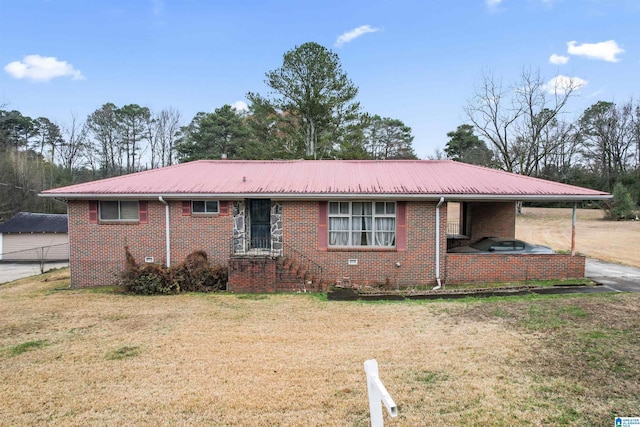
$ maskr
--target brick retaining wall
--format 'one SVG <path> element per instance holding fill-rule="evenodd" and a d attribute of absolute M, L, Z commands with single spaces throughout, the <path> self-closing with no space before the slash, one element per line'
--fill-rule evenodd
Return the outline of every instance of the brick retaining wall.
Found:
<path fill-rule="evenodd" d="M 582 278 L 585 276 L 585 257 L 560 254 L 511 255 L 495 254 L 450 254 L 446 254 L 446 276 L 445 283 L 449 284 L 538 280 Z"/>

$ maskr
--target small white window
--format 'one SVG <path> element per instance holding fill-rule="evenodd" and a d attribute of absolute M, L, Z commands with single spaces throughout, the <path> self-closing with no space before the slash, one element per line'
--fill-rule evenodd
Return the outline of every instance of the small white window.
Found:
<path fill-rule="evenodd" d="M 195 201 L 195 199 L 192 203 L 192 212 L 195 214 L 215 214 L 219 213 L 219 204 L 217 200 L 201 200 Z"/>
<path fill-rule="evenodd" d="M 139 221 L 139 206 L 138 201 L 100 201 L 99 205 L 100 215 L 100 220 L 107 221 Z"/>

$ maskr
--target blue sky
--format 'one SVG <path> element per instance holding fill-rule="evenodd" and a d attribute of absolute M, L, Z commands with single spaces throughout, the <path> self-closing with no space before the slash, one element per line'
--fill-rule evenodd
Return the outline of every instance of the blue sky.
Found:
<path fill-rule="evenodd" d="M 64 126 L 69 123 L 72 115 L 82 119 L 108 101 L 120 106 L 135 103 L 157 110 L 172 107 L 182 112 L 185 125 L 199 111 L 210 111 L 223 105 L 245 101 L 246 92 L 269 93 L 264 81 L 266 72 L 281 66 L 283 53 L 309 40 L 322 44 L 339 55 L 344 70 L 359 89 L 358 99 L 366 112 L 399 119 L 413 128 L 415 152 L 423 159 L 447 143 L 447 133 L 466 121 L 463 108 L 481 81 L 483 73 L 491 72 L 508 84 L 516 82 L 523 68 L 538 70 L 547 82 L 559 75 L 579 79 L 584 84 L 566 110 L 575 116 L 598 100 L 621 102 L 640 95 L 640 0 L 465 0 L 327 1 L 111 0 L 0 0 L 0 105 L 33 117 L 45 116 Z"/>

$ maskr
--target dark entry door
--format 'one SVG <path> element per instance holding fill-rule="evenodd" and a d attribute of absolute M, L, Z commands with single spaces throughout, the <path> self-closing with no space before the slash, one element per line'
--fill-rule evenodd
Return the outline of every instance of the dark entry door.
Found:
<path fill-rule="evenodd" d="M 270 231 L 271 227 L 270 220 L 271 203 L 270 199 L 251 199 L 249 202 L 250 210 L 251 232 L 251 248 L 264 249 L 269 249 L 271 246 Z"/>

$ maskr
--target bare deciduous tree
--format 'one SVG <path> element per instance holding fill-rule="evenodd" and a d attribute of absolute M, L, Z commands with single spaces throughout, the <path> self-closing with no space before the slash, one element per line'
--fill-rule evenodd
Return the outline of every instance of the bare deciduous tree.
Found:
<path fill-rule="evenodd" d="M 87 141 L 88 129 L 85 123 L 79 122 L 76 116 L 72 115 L 70 124 L 62 130 L 66 138 L 59 147 L 57 155 L 57 159 L 59 163 L 68 174 L 72 174 L 75 169 L 80 168 L 84 153 L 87 148 Z"/>
<path fill-rule="evenodd" d="M 544 146 L 543 150 L 549 153 L 541 161 L 539 166 L 540 170 L 536 175 L 543 178 L 566 183 L 570 182 L 572 171 L 581 163 L 582 138 L 578 126 L 574 123 L 557 120 L 553 120 L 543 133 L 542 142 Z"/>
<path fill-rule="evenodd" d="M 153 136 L 150 140 L 152 168 L 168 166 L 174 164 L 175 158 L 175 147 L 177 139 L 177 135 L 181 126 L 181 112 L 172 108 L 167 108 L 162 110 L 155 115 L 153 125 L 154 131 Z"/>
<path fill-rule="evenodd" d="M 122 153 L 119 149 L 118 145 L 119 137 L 119 130 L 117 124 L 116 112 L 118 108 L 112 103 L 106 103 L 100 108 L 88 116 L 86 123 L 93 137 L 93 140 L 97 143 L 92 149 L 87 152 L 89 162 L 92 166 L 94 173 L 97 172 L 104 177 L 112 176 L 121 173 L 122 167 Z"/>
<path fill-rule="evenodd" d="M 633 104 L 631 100 L 619 106 L 611 102 L 600 101 L 585 110 L 580 120 L 581 131 L 585 140 L 584 145 L 585 149 L 584 156 L 589 161 L 593 171 L 601 177 L 606 190 L 612 190 L 619 177 L 630 169 L 634 163 L 635 151 L 633 135 Z"/>
<path fill-rule="evenodd" d="M 558 118 L 570 97 L 579 87 L 579 83 L 569 78 L 555 78 L 551 84 L 544 83 L 539 73 L 524 69 L 521 74 L 519 81 L 509 87 L 504 87 L 502 81 L 489 74 L 484 75 L 481 84 L 465 108 L 469 121 L 474 125 L 481 137 L 491 144 L 504 170 L 529 175 L 537 173 L 540 161 L 558 147 L 548 141 L 546 145 L 541 143 L 548 126 Z"/>

